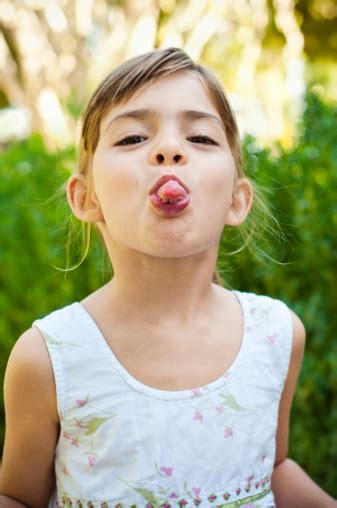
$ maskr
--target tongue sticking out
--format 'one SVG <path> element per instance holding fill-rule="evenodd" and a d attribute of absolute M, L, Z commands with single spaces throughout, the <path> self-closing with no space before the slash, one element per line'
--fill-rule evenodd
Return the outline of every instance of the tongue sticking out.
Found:
<path fill-rule="evenodd" d="M 185 190 L 177 181 L 173 180 L 169 180 L 158 189 L 157 194 L 163 203 L 176 203 L 186 198 L 187 194 Z"/>

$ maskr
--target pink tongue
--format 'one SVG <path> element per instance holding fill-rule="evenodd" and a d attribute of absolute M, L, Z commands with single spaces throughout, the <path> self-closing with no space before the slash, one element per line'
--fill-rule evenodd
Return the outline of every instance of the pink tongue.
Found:
<path fill-rule="evenodd" d="M 181 200 L 185 198 L 187 194 L 185 190 L 177 181 L 173 180 L 169 180 L 158 189 L 157 194 L 160 198 L 162 202 L 166 203 L 168 202 L 172 203 L 176 203 Z"/>

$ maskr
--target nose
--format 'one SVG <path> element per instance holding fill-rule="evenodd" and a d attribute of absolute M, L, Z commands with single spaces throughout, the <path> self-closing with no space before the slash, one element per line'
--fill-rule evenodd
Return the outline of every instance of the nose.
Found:
<path fill-rule="evenodd" d="M 186 164 L 187 160 L 187 156 L 183 146 L 178 140 L 173 138 L 169 139 L 161 139 L 154 148 L 151 152 L 149 157 L 149 161 L 151 165 L 161 165 L 166 166 Z"/>

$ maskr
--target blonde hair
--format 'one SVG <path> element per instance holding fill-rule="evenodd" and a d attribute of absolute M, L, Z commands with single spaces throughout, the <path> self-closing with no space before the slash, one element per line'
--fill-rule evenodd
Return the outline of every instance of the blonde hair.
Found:
<path fill-rule="evenodd" d="M 182 49 L 172 47 L 166 49 L 154 50 L 129 59 L 115 68 L 96 89 L 91 97 L 84 113 L 81 134 L 78 151 L 78 160 L 77 171 L 89 178 L 89 187 L 92 183 L 91 176 L 91 164 L 98 143 L 101 120 L 112 106 L 127 102 L 130 98 L 146 84 L 151 84 L 157 80 L 179 71 L 185 71 L 200 77 L 224 124 L 229 145 L 235 162 L 237 179 L 242 177 L 249 178 L 244 173 L 242 166 L 242 158 L 238 128 L 235 117 L 221 84 L 212 72 L 205 67 L 194 62 Z M 279 225 L 270 212 L 257 185 L 251 180 L 254 192 L 254 199 L 251 214 L 255 207 L 260 220 L 263 216 L 271 218 Z M 81 223 L 87 230 L 81 229 L 85 242 L 84 254 L 78 264 L 63 271 L 74 270 L 85 260 L 89 250 L 91 233 L 91 223 Z M 240 232 L 244 240 L 241 248 L 229 254 L 233 254 L 242 250 L 251 240 L 256 229 L 257 221 L 255 221 L 255 227 L 240 225 Z M 223 280 L 216 269 L 213 275 L 213 282 L 223 286 Z M 69 239 L 74 235 L 71 230 L 67 246 L 67 253 L 69 253 Z M 104 245 L 103 239 L 97 227 L 95 229 Z M 63 193 L 65 189 L 66 183 L 62 188 Z"/>

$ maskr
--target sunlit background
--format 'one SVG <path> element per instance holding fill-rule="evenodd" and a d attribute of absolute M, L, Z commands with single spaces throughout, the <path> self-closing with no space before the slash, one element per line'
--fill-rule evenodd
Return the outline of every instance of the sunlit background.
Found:
<path fill-rule="evenodd" d="M 284 145 L 291 145 L 295 134 L 295 126 L 303 106 L 303 96 L 308 86 L 330 100 L 337 100 L 336 76 L 337 33 L 336 29 L 337 5 L 335 0 L 113 0 L 2 0 L 0 4 L 1 31 L 0 38 L 0 142 L 5 143 L 28 136 L 31 131 L 41 132 L 49 148 L 63 147 L 72 143 L 76 137 L 78 118 L 90 94 L 103 77 L 117 64 L 129 57 L 159 47 L 177 46 L 185 49 L 191 57 L 214 69 L 230 96 L 231 102 L 237 114 L 241 133 L 251 133 L 264 145 L 279 139 Z"/>

